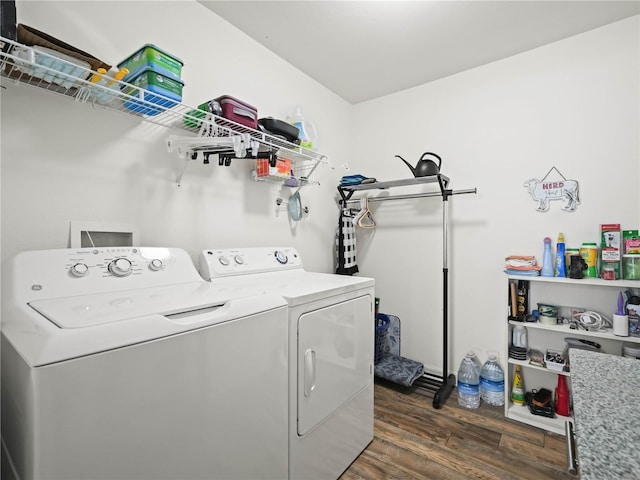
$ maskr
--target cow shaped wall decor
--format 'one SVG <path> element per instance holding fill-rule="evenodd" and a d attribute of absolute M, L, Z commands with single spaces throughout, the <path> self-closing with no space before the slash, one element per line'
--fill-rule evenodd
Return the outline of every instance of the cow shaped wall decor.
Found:
<path fill-rule="evenodd" d="M 579 183 L 575 180 L 568 180 L 553 166 L 542 180 L 534 179 L 527 180 L 524 184 L 532 198 L 538 202 L 537 212 L 545 212 L 549 210 L 549 205 L 551 200 L 565 200 L 566 202 L 562 208 L 566 212 L 574 212 L 580 203 L 579 194 Z M 556 179 L 549 178 L 549 176 L 554 169 L 560 178 Z"/>

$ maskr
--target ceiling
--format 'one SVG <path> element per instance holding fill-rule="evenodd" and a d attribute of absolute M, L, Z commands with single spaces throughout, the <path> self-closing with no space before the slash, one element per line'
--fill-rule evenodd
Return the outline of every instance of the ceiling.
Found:
<path fill-rule="evenodd" d="M 497 1 L 470 0 L 376 1 L 216 1 L 198 0 L 205 6 L 288 62 L 352 104 L 362 102 L 419 85 L 504 58 L 614 22 L 640 13 L 640 0 L 534 1 L 523 0 Z"/>

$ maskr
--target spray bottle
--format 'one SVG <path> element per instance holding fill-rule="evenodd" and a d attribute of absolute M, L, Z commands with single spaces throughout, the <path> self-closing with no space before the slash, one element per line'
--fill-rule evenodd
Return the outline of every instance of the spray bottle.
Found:
<path fill-rule="evenodd" d="M 303 117 L 301 107 L 297 106 L 295 112 L 288 120 L 289 123 L 297 127 L 299 131 L 300 146 L 309 149 L 317 149 L 317 133 L 314 125 Z"/>

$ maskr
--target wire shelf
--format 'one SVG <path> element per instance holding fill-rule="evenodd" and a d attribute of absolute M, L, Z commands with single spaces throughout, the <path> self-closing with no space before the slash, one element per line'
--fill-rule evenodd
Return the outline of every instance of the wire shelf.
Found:
<path fill-rule="evenodd" d="M 266 152 L 275 157 L 289 160 L 296 165 L 295 171 L 312 171 L 320 163 L 327 163 L 326 156 L 316 151 L 304 148 L 275 136 L 245 126 L 232 121 L 178 102 L 174 99 L 139 87 L 92 70 L 88 64 L 35 47 L 26 46 L 0 36 L 0 46 L 5 45 L 0 53 L 0 74 L 3 80 L 31 86 L 73 99 L 79 102 L 138 117 L 147 122 L 169 128 L 177 129 L 192 135 L 184 136 L 171 135 L 167 141 L 168 151 L 174 151 L 182 158 L 188 162 L 202 156 L 214 154 L 225 158 L 255 158 Z M 278 178 L 271 180 L 281 183 L 286 180 Z M 313 183 L 300 178 L 298 183 Z"/>
<path fill-rule="evenodd" d="M 277 166 L 272 166 L 265 162 L 269 160 L 256 160 L 256 164 L 255 168 L 251 173 L 254 180 L 258 182 L 280 183 L 285 186 L 298 189 L 308 185 L 319 184 L 319 182 L 310 179 L 314 170 L 317 165 L 311 162 L 299 162 L 292 165 L 284 170 L 279 170 Z"/>

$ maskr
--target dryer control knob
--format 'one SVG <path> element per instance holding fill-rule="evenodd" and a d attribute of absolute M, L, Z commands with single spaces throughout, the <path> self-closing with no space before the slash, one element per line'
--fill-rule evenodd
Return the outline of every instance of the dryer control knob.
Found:
<path fill-rule="evenodd" d="M 71 274 L 77 277 L 82 277 L 88 274 L 89 270 L 87 265 L 83 263 L 75 263 L 70 269 Z"/>
<path fill-rule="evenodd" d="M 227 257 L 221 256 L 219 257 L 218 258 L 219 262 L 224 266 L 228 266 L 230 263 L 229 259 Z"/>
<path fill-rule="evenodd" d="M 241 265 L 245 262 L 243 257 L 239 255 L 235 255 L 234 258 L 235 263 L 239 265 Z"/>
<path fill-rule="evenodd" d="M 153 259 L 149 264 L 149 269 L 153 271 L 158 271 L 162 269 L 163 265 L 163 264 L 162 260 L 158 259 Z"/>
<path fill-rule="evenodd" d="M 110 263 L 108 267 L 109 272 L 114 275 L 119 277 L 123 277 L 129 275 L 132 270 L 132 265 L 131 261 L 125 258 L 117 258 Z"/>
<path fill-rule="evenodd" d="M 275 257 L 277 261 L 281 264 L 285 264 L 288 262 L 288 258 L 285 253 L 284 253 L 280 251 L 275 251 Z"/>

